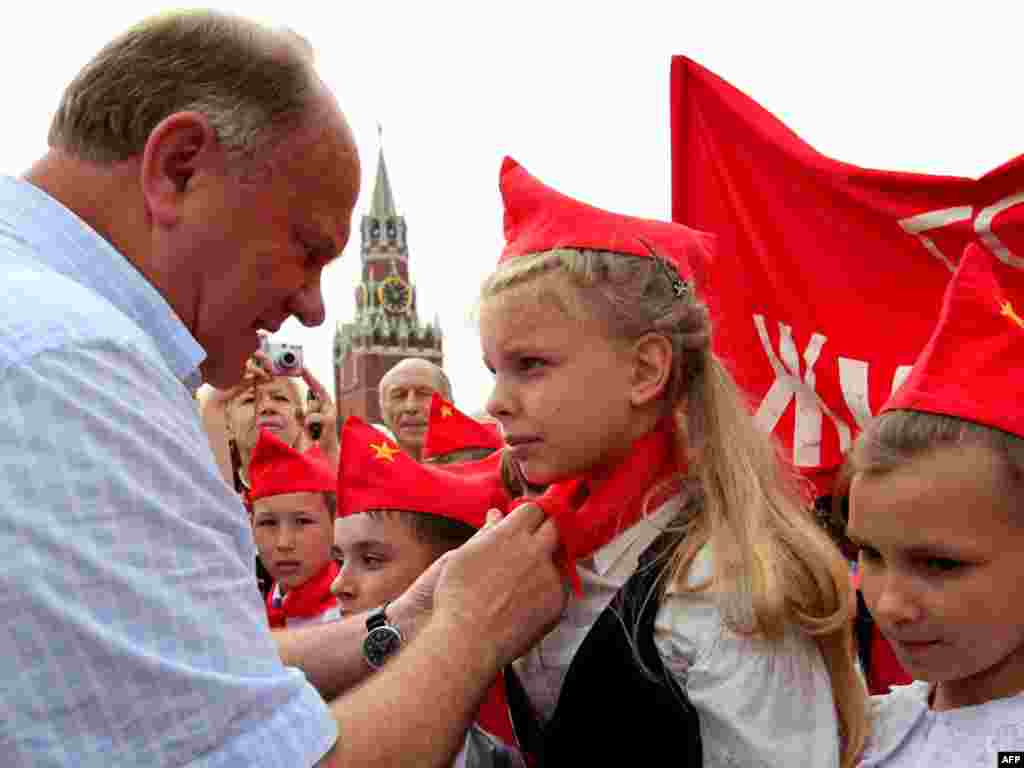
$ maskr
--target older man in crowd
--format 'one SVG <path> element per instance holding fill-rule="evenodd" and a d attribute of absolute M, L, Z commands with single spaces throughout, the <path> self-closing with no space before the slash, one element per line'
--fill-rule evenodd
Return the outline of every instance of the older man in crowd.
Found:
<path fill-rule="evenodd" d="M 431 398 L 435 391 L 451 402 L 452 394 L 450 381 L 442 369 L 426 359 L 411 357 L 397 362 L 382 378 L 379 387 L 381 413 L 385 426 L 390 430 L 399 446 L 417 461 L 422 460 L 422 452 L 429 420 Z"/>
<path fill-rule="evenodd" d="M 363 650 L 369 624 L 359 619 L 271 635 L 253 579 L 254 546 L 241 502 L 222 480 L 204 437 L 192 395 L 202 379 L 224 388 L 237 382 L 263 328 L 274 332 L 291 315 L 310 326 L 324 321 L 320 273 L 346 244 L 359 184 L 359 162 L 349 127 L 298 37 L 215 12 L 170 13 L 141 23 L 105 47 L 68 86 L 51 127 L 48 152 L 22 179 L 0 178 L 0 404 L 3 471 L 0 475 L 0 679 L 4 680 L 0 741 L 4 766 L 177 766 L 442 765 L 453 756 L 485 690 L 502 665 L 526 649 L 557 616 L 565 600 L 552 558 L 558 536 L 536 507 L 523 506 L 438 563 L 370 624 L 394 626 L 388 646 L 366 646 L 377 662 L 403 647 L 373 678 L 327 705 L 307 677 L 329 698 L 351 687 L 369 672 Z"/>

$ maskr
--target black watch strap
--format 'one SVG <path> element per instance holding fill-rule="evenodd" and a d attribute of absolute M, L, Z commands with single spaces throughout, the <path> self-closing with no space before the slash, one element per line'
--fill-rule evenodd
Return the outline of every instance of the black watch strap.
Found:
<path fill-rule="evenodd" d="M 380 626 L 390 625 L 386 615 L 386 610 L 391 601 L 385 601 L 383 604 L 374 609 L 368 614 L 366 622 L 367 633 Z"/>
<path fill-rule="evenodd" d="M 387 618 L 386 611 L 390 601 L 388 601 L 369 613 L 366 621 L 367 633 L 363 645 L 363 654 L 369 666 L 374 669 L 378 669 L 384 664 L 386 660 L 398 650 L 404 642 L 404 638 L 399 629 L 390 623 Z"/>

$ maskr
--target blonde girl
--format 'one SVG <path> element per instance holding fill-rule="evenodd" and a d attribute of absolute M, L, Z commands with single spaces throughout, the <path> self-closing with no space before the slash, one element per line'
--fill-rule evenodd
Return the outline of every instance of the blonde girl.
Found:
<path fill-rule="evenodd" d="M 560 195 L 507 158 L 501 170 L 507 244 L 498 267 L 483 285 L 479 312 L 483 354 L 496 380 L 487 409 L 502 425 L 510 453 L 530 484 L 551 487 L 538 502 L 558 521 L 571 577 L 581 589 L 558 626 L 516 666 L 510 699 L 517 689 L 533 715 L 517 726 L 545 762 L 599 760 L 619 739 L 641 750 L 662 749 L 679 762 L 702 758 L 704 766 L 851 766 L 864 741 L 866 695 L 853 660 L 850 630 L 852 602 L 846 563 L 819 525 L 769 438 L 756 428 L 745 399 L 711 349 L 709 320 L 688 279 L 690 259 L 706 256 L 710 238 L 677 225 L 612 214 Z M 675 721 L 665 713 L 681 696 L 684 703 Z M 685 716 L 689 706 L 700 726 Z"/>

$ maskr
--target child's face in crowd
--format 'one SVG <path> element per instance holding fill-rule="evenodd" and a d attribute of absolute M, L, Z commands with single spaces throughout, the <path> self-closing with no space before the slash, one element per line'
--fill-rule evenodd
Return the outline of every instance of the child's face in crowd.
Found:
<path fill-rule="evenodd" d="M 228 430 L 241 447 L 250 449 L 255 446 L 260 428 L 267 429 L 288 445 L 295 446 L 301 433 L 302 425 L 299 419 L 300 402 L 298 393 L 294 384 L 284 377 L 277 377 L 270 381 L 245 390 L 232 401 L 228 417 Z"/>
<path fill-rule="evenodd" d="M 1003 479 L 996 458 L 989 449 L 975 444 L 940 449 L 892 472 L 876 476 L 858 474 L 851 484 L 848 535 L 860 548 L 861 587 L 868 606 L 904 667 L 917 679 L 940 683 L 936 696 L 956 706 L 982 702 L 1024 689 L 1024 612 L 1020 598 L 1024 571 L 1024 513 Z"/>
<path fill-rule="evenodd" d="M 617 463 L 626 453 L 631 442 L 631 344 L 610 338 L 603 324 L 588 314 L 576 321 L 552 303 L 513 295 L 483 302 L 480 315 L 480 330 L 484 362 L 494 375 L 494 387 L 486 408 L 500 423 L 512 455 L 531 484 L 544 485 Z M 563 282 L 562 290 L 575 290 Z M 561 277 L 540 279 L 565 280 Z"/>
<path fill-rule="evenodd" d="M 336 519 L 334 523 L 334 541 L 333 556 L 342 567 L 331 588 L 344 614 L 356 613 L 374 608 L 401 595 L 440 554 L 434 547 L 415 537 L 410 527 L 393 514 L 356 514 Z"/>
<path fill-rule="evenodd" d="M 332 517 L 321 493 L 302 493 L 279 494 L 254 501 L 252 522 L 255 542 L 262 562 L 274 580 L 278 582 L 284 592 L 310 580 L 331 558 Z"/>

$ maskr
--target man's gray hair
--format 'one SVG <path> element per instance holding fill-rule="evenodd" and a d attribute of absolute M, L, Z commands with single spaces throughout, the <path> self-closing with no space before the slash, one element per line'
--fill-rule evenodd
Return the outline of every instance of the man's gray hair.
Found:
<path fill-rule="evenodd" d="M 246 19 L 213 10 L 167 12 L 139 23 L 105 46 L 79 73 L 65 91 L 49 130 L 48 144 L 92 163 L 114 163 L 142 153 L 151 131 L 164 119 L 177 112 L 195 111 L 206 116 L 222 145 L 234 154 L 247 153 L 300 125 L 318 99 L 319 80 L 312 66 L 312 48 L 306 40 L 292 31 L 271 29 Z"/>

